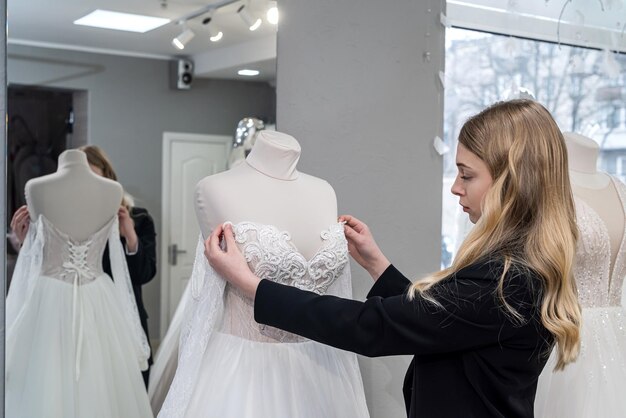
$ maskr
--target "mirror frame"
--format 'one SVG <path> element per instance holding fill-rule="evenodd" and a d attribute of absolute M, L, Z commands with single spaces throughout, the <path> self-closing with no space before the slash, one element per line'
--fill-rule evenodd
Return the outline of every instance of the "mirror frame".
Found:
<path fill-rule="evenodd" d="M 5 200 L 0 211 L 1 215 L 1 224 L 6 236 L 7 227 L 6 210 L 6 171 L 7 145 L 6 141 L 7 127 L 6 121 L 7 103 L 7 11 L 7 0 L 0 0 L 0 18 L 2 21 L 1 43 L 2 49 L 0 56 L 0 94 L 3 119 L 0 131 L 0 141 L 4 156 L 1 160 L 0 165 L 0 191 Z M 4 408 L 5 344 L 6 327 L 5 314 L 5 296 L 0 301 L 0 370 L 2 374 L 0 381 L 0 417 L 5 418 Z M 2 268 L 0 274 L 0 281 L 6 294 L 6 239 L 0 241 L 0 255 L 2 264 Z"/>

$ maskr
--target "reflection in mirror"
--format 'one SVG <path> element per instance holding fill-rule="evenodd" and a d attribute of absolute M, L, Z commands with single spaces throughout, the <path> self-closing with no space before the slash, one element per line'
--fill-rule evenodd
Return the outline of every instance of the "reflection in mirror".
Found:
<path fill-rule="evenodd" d="M 237 125 L 244 117 L 254 121 L 256 130 L 275 125 L 275 80 L 276 28 L 265 19 L 265 11 L 276 3 L 264 0 L 208 2 L 204 4 L 162 1 L 131 5 L 121 1 L 62 0 L 53 4 L 42 0 L 8 0 L 9 32 L 7 51 L 8 103 L 7 203 L 8 247 L 7 349 L 6 412 L 11 417 L 41 416 L 86 417 L 96 410 L 105 416 L 154 416 L 146 393 L 152 361 L 175 313 L 191 272 L 198 229 L 191 201 L 197 180 L 227 168 Z M 96 8 L 169 19 L 163 26 L 141 33 L 80 26 L 71 23 Z M 261 27 L 251 32 L 237 12 L 243 4 L 251 16 L 262 17 Z M 171 43 L 184 31 L 192 32 L 181 51 Z"/>

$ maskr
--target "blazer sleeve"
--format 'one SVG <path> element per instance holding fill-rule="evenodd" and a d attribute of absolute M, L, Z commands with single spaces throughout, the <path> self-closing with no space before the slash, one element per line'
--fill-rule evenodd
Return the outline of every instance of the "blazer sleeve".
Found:
<path fill-rule="evenodd" d="M 434 296 L 441 306 L 437 306 L 419 296 L 410 301 L 404 293 L 386 297 L 374 294 L 386 295 L 389 289 L 398 290 L 409 283 L 388 270 L 379 287 L 372 289 L 371 296 L 364 302 L 326 295 L 322 296 L 266 280 L 261 281 L 256 292 L 254 312 L 256 322 L 279 328 L 331 346 L 371 357 L 391 355 L 428 354 L 459 351 L 503 343 L 512 332 L 513 327 L 495 297 L 495 287 L 498 278 L 488 269 L 473 271 L 465 274 L 461 271 L 432 288 Z M 506 300 L 518 309 L 522 315 L 529 313 L 523 310 L 532 302 L 523 288 L 524 280 L 518 277 L 517 283 L 512 283 L 510 288 L 516 290 Z"/>
<path fill-rule="evenodd" d="M 126 258 L 132 283 L 135 286 L 140 286 L 149 282 L 156 274 L 156 235 L 154 223 L 150 215 L 145 209 L 137 208 L 133 208 L 132 216 L 135 223 L 135 229 L 138 239 L 138 244 L 137 251 L 131 255 L 126 254 Z"/>
<path fill-rule="evenodd" d="M 400 272 L 392 265 L 390 265 L 377 280 L 369 292 L 367 296 L 368 299 L 372 297 L 379 296 L 384 298 L 387 297 L 400 295 L 406 293 L 411 284 L 411 282 Z"/>

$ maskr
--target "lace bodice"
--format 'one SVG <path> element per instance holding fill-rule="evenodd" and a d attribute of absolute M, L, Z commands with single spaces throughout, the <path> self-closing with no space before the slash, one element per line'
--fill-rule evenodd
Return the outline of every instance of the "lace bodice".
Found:
<path fill-rule="evenodd" d="M 609 235 L 605 224 L 600 217 L 590 206 L 580 199 L 575 199 L 578 226 L 580 234 L 577 249 L 574 273 L 578 288 L 580 304 L 585 308 L 592 307 L 620 306 L 624 277 L 626 273 L 626 226 L 612 272 L 610 270 L 611 256 Z M 619 181 L 612 179 L 614 186 L 618 192 L 623 209 L 626 214 L 626 187 Z"/>
<path fill-rule="evenodd" d="M 102 258 L 114 218 L 109 221 L 99 230 L 83 241 L 77 242 L 58 229 L 44 217 L 42 217 L 43 227 L 42 231 L 45 237 L 45 244 L 43 248 L 43 257 L 41 269 L 42 275 L 72 283 L 76 280 L 78 285 L 86 284 L 103 274 L 102 265 Z"/>
<path fill-rule="evenodd" d="M 77 242 L 55 227 L 50 221 L 40 214 L 36 221 L 31 222 L 28 232 L 16 264 L 6 304 L 6 324 L 8 332 L 12 331 L 23 308 L 28 305 L 35 288 L 41 280 L 59 280 L 69 284 L 68 289 L 72 295 L 72 333 L 74 337 L 76 379 L 79 379 L 84 330 L 83 325 L 82 293 L 83 285 L 90 283 L 102 276 L 102 258 L 105 247 L 108 241 L 115 298 L 117 302 L 115 309 L 121 310 L 132 336 L 138 362 L 142 370 L 147 369 L 150 347 L 141 325 L 128 270 L 119 234 L 118 218 L 116 214 L 100 229 L 84 241 Z"/>
<path fill-rule="evenodd" d="M 258 224 L 249 222 L 243 222 L 233 226 L 235 238 L 251 269 L 257 277 L 321 294 L 339 294 L 338 286 L 347 286 L 345 282 L 350 280 L 347 242 L 344 235 L 343 224 L 339 223 L 331 225 L 328 229 L 321 232 L 322 246 L 309 261 L 295 247 L 288 232 L 278 230 L 275 226 Z M 224 318 L 221 329 L 224 332 L 251 340 L 270 342 L 292 342 L 303 341 L 303 338 L 275 328 L 256 323 L 253 318 L 253 302 L 243 296 L 235 289 L 227 285 L 225 293 Z"/>

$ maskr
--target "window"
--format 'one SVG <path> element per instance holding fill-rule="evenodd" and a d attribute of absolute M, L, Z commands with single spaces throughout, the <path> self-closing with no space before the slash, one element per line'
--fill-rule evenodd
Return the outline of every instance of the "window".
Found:
<path fill-rule="evenodd" d="M 455 154 L 458 131 L 466 119 L 497 101 L 517 97 L 521 94 L 531 94 L 550 111 L 563 131 L 575 131 L 596 140 L 600 146 L 599 169 L 618 176 L 626 182 L 626 55 L 592 49 L 449 27 L 446 31 L 446 82 L 444 112 L 444 140 L 452 150 L 444 156 L 442 244 L 442 266 L 448 266 L 462 240 L 471 226 L 450 189 L 456 175 Z"/>

